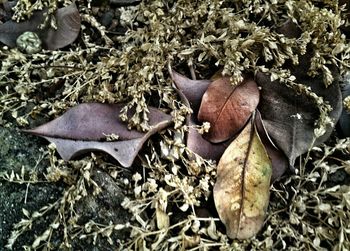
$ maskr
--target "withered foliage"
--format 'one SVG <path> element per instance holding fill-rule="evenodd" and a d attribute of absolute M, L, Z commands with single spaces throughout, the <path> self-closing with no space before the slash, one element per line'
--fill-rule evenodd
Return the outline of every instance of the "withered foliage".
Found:
<path fill-rule="evenodd" d="M 327 180 L 336 171 L 350 172 L 348 160 L 337 159 L 333 154 L 349 154 L 350 141 L 346 140 L 338 141 L 331 146 L 316 148 L 304 158 L 299 159 L 295 165 L 297 173 L 274 184 L 265 226 L 257 236 L 247 241 L 241 242 L 229 240 L 216 214 L 211 210 L 213 185 L 216 178 L 216 164 L 198 157 L 188 160 L 184 140 L 185 129 L 184 122 L 190 110 L 182 102 L 174 89 L 167 69 L 169 65 L 186 73 L 188 64 L 201 79 L 207 79 L 220 67 L 233 83 L 241 83 L 244 73 L 268 73 L 272 80 L 277 80 L 303 95 L 318 105 L 320 116 L 316 133 L 322 134 L 330 120 L 330 106 L 303 84 L 297 82 L 290 70 L 290 66 L 299 64 L 300 56 L 309 51 L 311 58 L 310 68 L 304 70 L 312 76 L 322 75 L 325 88 L 331 84 L 335 77 L 330 69 L 331 65 L 336 66 L 343 77 L 349 66 L 350 50 L 342 30 L 347 30 L 346 16 L 336 1 L 283 0 L 199 1 L 171 1 L 151 0 L 125 10 L 121 21 L 128 31 L 124 36 L 115 37 L 111 41 L 110 34 L 93 17 L 89 1 L 81 1 L 77 3 L 83 24 L 79 38 L 67 49 L 25 54 L 16 49 L 0 48 L 0 124 L 7 127 L 14 126 L 33 125 L 33 119 L 43 118 L 47 121 L 62 114 L 69 108 L 83 102 L 126 103 L 120 118 L 128 122 L 129 126 L 140 130 L 148 128 L 148 105 L 159 107 L 173 116 L 175 126 L 146 143 L 147 149 L 133 168 L 133 176 L 124 182 L 130 185 L 125 192 L 126 198 L 122 204 L 133 216 L 128 223 L 104 225 L 92 222 L 79 226 L 76 221 L 80 216 L 74 211 L 75 203 L 87 195 L 85 186 L 90 186 L 96 194 L 101 191 L 90 175 L 91 168 L 104 167 L 112 177 L 116 177 L 117 164 L 105 164 L 99 156 L 65 163 L 56 159 L 54 153 L 46 156 L 52 161 L 46 176 L 51 183 L 62 179 L 66 185 L 63 197 L 55 203 L 35 212 L 23 211 L 25 219 L 16 224 L 7 246 L 12 247 L 17 238 L 28 231 L 37 218 L 53 211 L 62 217 L 54 218 L 49 227 L 38 234 L 34 243 L 28 243 L 27 249 L 50 248 L 52 244 L 50 240 L 52 233 L 59 229 L 66 233 L 59 247 L 69 249 L 73 240 L 89 238 L 94 241 L 99 238 L 105 238 L 117 248 L 140 250 L 220 249 L 253 250 L 269 249 L 312 250 L 328 250 L 334 247 L 338 250 L 349 247 L 350 191 L 349 184 L 333 184 Z M 61 5 L 67 5 L 72 1 L 37 1 L 33 3 L 23 0 L 16 5 L 14 16 L 15 20 L 25 20 L 31 16 L 32 11 L 47 6 L 51 15 Z M 118 243 L 111 238 L 112 233 L 122 229 L 131 231 L 129 237 Z M 8 173 L 0 175 L 2 180 L 25 183 L 21 175 Z M 290 30 L 284 35 L 277 29 L 287 22 L 295 23 L 298 30 Z M 67 222 L 75 223 L 73 228 Z"/>

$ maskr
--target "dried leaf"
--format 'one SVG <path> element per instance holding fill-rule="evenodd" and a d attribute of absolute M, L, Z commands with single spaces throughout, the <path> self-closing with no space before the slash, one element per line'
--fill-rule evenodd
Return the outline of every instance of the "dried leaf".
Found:
<path fill-rule="evenodd" d="M 186 144 L 189 149 L 203 158 L 208 159 L 218 160 L 222 154 L 229 144 L 229 142 L 225 142 L 221 144 L 214 144 L 210 142 L 203 138 L 193 126 L 198 124 L 196 117 L 196 115 L 199 109 L 202 97 L 211 82 L 210 80 L 192 80 L 172 70 L 170 72 L 176 88 L 184 104 L 193 110 L 193 114 L 189 115 L 187 118 L 186 125 L 190 127 L 187 135 Z"/>
<path fill-rule="evenodd" d="M 109 154 L 119 161 L 122 166 L 127 167 L 131 166 L 143 144 L 151 135 L 168 126 L 171 122 L 171 117 L 157 109 L 150 107 L 149 120 L 151 128 L 146 134 L 135 130 L 128 130 L 127 125 L 120 120 L 119 115 L 124 104 L 110 104 L 88 103 L 79 105 L 71 109 L 61 116 L 52 121 L 33 129 L 24 131 L 43 137 L 56 144 L 59 153 L 63 159 L 68 160 L 82 153 L 95 150 L 103 151 Z M 115 135 L 119 136 L 119 141 L 107 142 L 106 139 L 109 135 Z"/>
<path fill-rule="evenodd" d="M 245 239 L 254 236 L 262 227 L 269 201 L 269 194 L 270 182 L 272 171 L 272 164 L 262 143 L 252 120 L 251 120 L 244 129 L 226 150 L 221 158 L 217 167 L 217 180 L 214 187 L 214 199 L 216 208 L 220 218 L 226 227 L 227 235 L 231 238 Z"/>
<path fill-rule="evenodd" d="M 270 157 L 272 164 L 272 177 L 271 182 L 273 182 L 277 179 L 283 175 L 288 168 L 289 164 L 288 160 L 281 150 L 277 148 L 277 147 L 269 136 L 264 125 L 260 112 L 257 109 L 255 119 L 255 125 L 261 140 L 264 145 L 269 157 Z"/>
<path fill-rule="evenodd" d="M 195 125 L 193 118 L 191 116 L 191 119 L 189 123 L 189 131 L 187 137 L 187 142 L 186 144 L 189 149 L 203 158 L 208 159 L 217 160 L 221 157 L 223 153 L 230 143 L 230 141 L 223 142 L 218 144 L 214 144 L 206 140 L 197 130 L 191 127 Z"/>
<path fill-rule="evenodd" d="M 211 127 L 208 133 L 204 137 L 212 143 L 219 143 L 228 140 L 241 130 L 248 120 L 252 113 L 256 108 L 259 102 L 259 90 L 257 84 L 251 79 L 246 79 L 240 84 L 234 87 L 230 82 L 229 77 L 222 77 L 211 83 L 203 96 L 198 115 L 198 120 L 203 121 L 210 122 Z"/>
<path fill-rule="evenodd" d="M 36 32 L 39 36 L 43 43 L 44 48 L 48 49 L 53 50 L 64 47 L 74 42 L 78 35 L 79 34 L 81 22 L 79 12 L 74 2 L 71 5 L 58 9 L 55 15 L 57 23 L 57 29 L 50 28 L 48 29 L 40 30 L 39 27 L 43 22 L 45 17 L 45 11 L 35 11 L 30 19 L 26 21 L 18 23 L 11 20 L 4 23 L 0 25 L 0 41 L 10 47 L 16 47 L 16 40 L 23 32 L 29 31 Z"/>
<path fill-rule="evenodd" d="M 46 45 L 47 49 L 52 50 L 59 49 L 57 48 L 62 48 L 74 42 L 78 36 L 80 30 L 81 22 L 80 15 L 75 3 L 73 3 L 66 7 L 57 10 L 55 17 L 57 21 L 57 30 L 52 29 L 48 29 L 45 33 L 41 35 L 44 45 Z"/>
<path fill-rule="evenodd" d="M 300 37 L 301 33 L 301 29 L 294 23 L 293 22 L 291 19 L 287 19 L 281 26 L 277 28 L 277 32 L 282 34 L 289 38 L 296 38 Z"/>
<path fill-rule="evenodd" d="M 280 150 L 282 150 L 289 160 L 289 164 L 293 166 L 296 158 L 300 155 L 308 151 L 314 139 L 314 135 L 315 123 L 318 119 L 320 114 L 317 105 L 311 99 L 302 93 L 298 93 L 285 85 L 277 81 L 271 81 L 270 76 L 262 73 L 257 73 L 256 78 L 256 82 L 262 87 L 259 108 L 265 126 L 268 133 Z M 338 120 L 341 112 L 341 95 L 338 82 L 336 81 L 326 89 L 321 77 L 312 78 L 304 71 L 308 68 L 307 63 L 307 59 L 303 58 L 299 66 L 292 71 L 298 82 L 310 87 L 312 91 L 322 98 L 332 106 L 333 110 L 329 115 L 335 124 Z M 317 144 L 324 142 L 330 135 L 333 130 L 333 126 L 328 125 L 326 133 L 314 142 Z"/>
<path fill-rule="evenodd" d="M 172 80 L 173 80 L 175 84 L 177 89 L 182 95 L 183 101 L 185 101 L 187 106 L 188 105 L 193 109 L 194 113 L 197 113 L 199 109 L 203 95 L 212 81 L 208 80 L 192 80 L 172 70 L 171 73 Z M 186 100 L 183 99 L 185 98 Z"/>

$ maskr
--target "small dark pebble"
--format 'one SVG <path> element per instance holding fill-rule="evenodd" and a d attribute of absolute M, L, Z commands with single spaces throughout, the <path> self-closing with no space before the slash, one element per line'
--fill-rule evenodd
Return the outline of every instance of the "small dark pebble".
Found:
<path fill-rule="evenodd" d="M 350 182 L 350 175 L 344 170 L 338 170 L 334 173 L 329 175 L 328 178 L 328 185 L 330 186 L 334 186 L 339 184 L 343 184 L 348 185 Z"/>
<path fill-rule="evenodd" d="M 110 10 L 108 11 L 106 11 L 102 16 L 100 22 L 103 26 L 108 27 L 112 24 L 112 21 L 114 17 L 114 11 Z"/>

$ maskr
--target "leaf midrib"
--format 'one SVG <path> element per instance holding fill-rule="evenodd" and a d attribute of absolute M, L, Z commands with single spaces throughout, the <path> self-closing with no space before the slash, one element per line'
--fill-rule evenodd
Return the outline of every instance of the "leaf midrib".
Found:
<path fill-rule="evenodd" d="M 255 113 L 251 116 L 250 127 L 251 127 L 250 131 L 249 142 L 246 154 L 246 157 L 243 164 L 242 171 L 242 180 L 241 193 L 240 205 L 239 218 L 237 230 L 237 235 L 238 235 L 241 224 L 242 215 L 244 210 L 243 209 L 244 205 L 245 191 L 245 182 L 246 168 L 249 157 L 251 151 L 252 145 L 255 129 L 254 123 L 253 122 L 255 117 Z"/>

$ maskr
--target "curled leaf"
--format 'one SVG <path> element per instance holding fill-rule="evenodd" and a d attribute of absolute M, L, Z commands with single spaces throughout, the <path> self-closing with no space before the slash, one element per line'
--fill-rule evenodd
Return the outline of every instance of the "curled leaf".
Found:
<path fill-rule="evenodd" d="M 272 139 L 270 138 L 262 120 L 260 112 L 257 109 L 255 119 L 255 125 L 262 142 L 264 145 L 269 157 L 270 157 L 272 164 L 272 177 L 271 182 L 275 181 L 277 179 L 283 175 L 288 168 L 289 164 L 288 160 L 281 150 L 277 148 L 278 147 L 274 144 Z"/>
<path fill-rule="evenodd" d="M 45 11 L 35 11 L 30 19 L 26 21 L 18 23 L 11 20 L 4 23 L 0 25 L 0 41 L 10 47 L 16 47 L 16 40 L 19 36 L 25 32 L 29 31 L 37 33 L 43 43 L 45 49 L 53 50 L 64 47 L 74 42 L 78 35 L 80 30 L 81 21 L 79 13 L 75 3 L 72 3 L 71 5 L 58 9 L 55 15 L 57 23 L 57 29 L 50 28 L 41 30 L 39 27 L 43 22 L 45 18 Z"/>
<path fill-rule="evenodd" d="M 264 146 L 261 141 L 253 122 L 255 120 L 251 120 L 237 137 L 226 150 L 221 158 L 217 167 L 217 180 L 214 187 L 214 199 L 216 208 L 220 218 L 226 227 L 227 234 L 230 238 L 245 239 L 254 236 L 262 227 L 269 201 L 269 194 L 270 182 L 272 171 L 272 165 Z"/>
<path fill-rule="evenodd" d="M 43 42 L 47 49 L 52 50 L 59 49 L 57 48 L 62 48 L 74 42 L 78 36 L 80 29 L 81 24 L 81 20 L 80 15 L 75 3 L 73 3 L 66 7 L 57 10 L 55 16 L 57 23 L 57 29 L 53 29 L 51 28 L 41 34 Z"/>
<path fill-rule="evenodd" d="M 80 154 L 90 151 L 98 150 L 103 151 L 109 154 L 117 160 L 125 167 L 131 166 L 143 144 L 151 135 L 168 126 L 171 122 L 171 116 L 166 114 L 155 108 L 150 107 L 149 120 L 151 128 L 146 134 L 135 130 L 128 130 L 127 125 L 120 120 L 119 115 L 123 105 L 121 104 L 110 104 L 88 103 L 79 105 L 71 109 L 61 116 L 52 121 L 33 129 L 24 131 L 40 136 L 56 144 L 58 152 L 64 160 L 68 160 Z M 106 141 L 109 134 L 118 136 L 118 141 Z"/>
<path fill-rule="evenodd" d="M 210 84 L 207 90 L 203 96 L 198 115 L 198 120 L 210 122 L 211 127 L 208 134 L 204 135 L 206 139 L 213 143 L 219 143 L 227 140 L 239 132 L 246 123 L 254 110 L 255 110 L 259 102 L 259 92 L 258 87 L 254 80 L 250 79 L 246 79 L 240 84 L 234 87 L 230 82 L 229 77 L 221 77 Z"/>
<path fill-rule="evenodd" d="M 320 113 L 318 108 L 314 101 L 304 93 L 300 93 L 277 81 L 271 81 L 270 76 L 263 73 L 257 73 L 256 78 L 256 82 L 262 87 L 259 108 L 265 126 L 268 133 L 278 147 L 282 150 L 289 160 L 289 164 L 293 167 L 296 158 L 310 149 L 315 137 L 314 133 L 315 123 L 320 118 Z M 327 126 L 325 134 L 317 139 L 315 145 L 324 142 L 330 135 L 334 128 L 335 123 L 337 122 L 340 116 L 342 104 L 341 103 L 341 94 L 338 82 L 335 80 L 333 84 L 326 88 L 321 77 L 311 78 L 304 69 L 308 69 L 307 61 L 304 57 L 299 66 L 292 71 L 298 82 L 303 84 L 308 87 L 325 101 L 329 103 L 333 109 L 329 115 L 333 123 Z"/>

